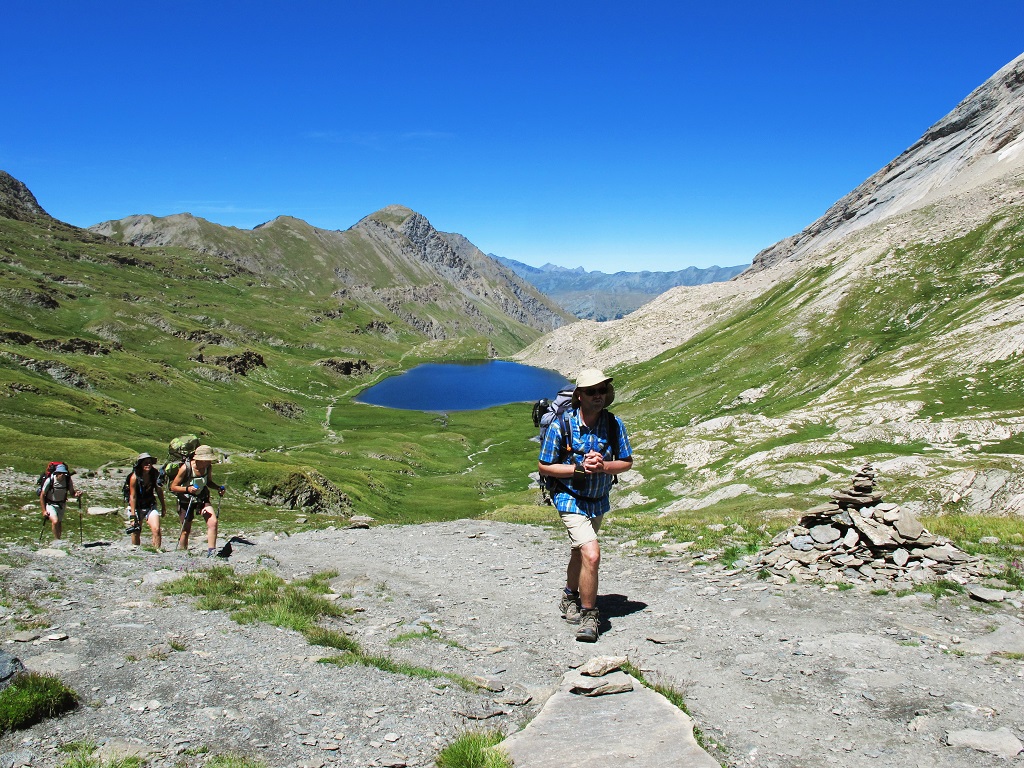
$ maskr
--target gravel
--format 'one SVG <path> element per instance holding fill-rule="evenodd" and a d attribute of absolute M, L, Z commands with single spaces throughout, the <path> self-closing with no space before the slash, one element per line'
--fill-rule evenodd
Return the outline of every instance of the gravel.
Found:
<path fill-rule="evenodd" d="M 721 763 L 736 766 L 1005 765 L 1005 759 L 977 748 L 975 740 L 946 736 L 974 730 L 1001 740 L 1024 737 L 1024 667 L 1012 648 L 1024 641 L 1024 615 L 1019 591 L 996 604 L 918 594 L 900 597 L 800 583 L 777 585 L 686 556 L 649 557 L 606 539 L 601 572 L 604 633 L 596 646 L 578 644 L 556 609 L 567 553 L 561 534 L 543 528 L 469 520 L 416 526 L 316 531 L 287 537 L 250 533 L 251 546 L 236 543 L 230 563 L 239 573 L 266 569 L 290 579 L 333 568 L 332 589 L 355 613 L 328 625 L 352 636 L 365 650 L 436 670 L 477 678 L 493 690 L 465 691 L 441 678 L 423 680 L 360 666 L 339 667 L 316 662 L 333 651 L 309 645 L 300 634 L 262 624 L 239 625 L 224 613 L 198 611 L 193 598 L 160 595 L 158 584 L 213 562 L 181 553 L 132 549 L 125 541 L 85 548 L 69 542 L 45 550 L 9 545 L 2 580 L 9 599 L 1 620 L 6 649 L 35 670 L 56 673 L 79 692 L 85 704 L 70 714 L 0 738 L 0 764 L 31 754 L 31 766 L 59 766 L 66 760 L 60 745 L 86 739 L 116 751 L 140 750 L 152 766 L 200 766 L 214 753 L 233 752 L 258 757 L 271 766 L 431 766 L 438 750 L 467 729 L 498 728 L 511 733 L 532 719 L 567 670 L 596 655 L 626 655 L 650 680 L 670 683 L 684 693 L 691 713 Z M 49 626 L 21 636 L 13 629 L 29 599 Z M 430 629 L 438 636 L 391 643 L 398 636 Z M 600 738 L 600 723 L 591 723 L 580 738 Z"/>

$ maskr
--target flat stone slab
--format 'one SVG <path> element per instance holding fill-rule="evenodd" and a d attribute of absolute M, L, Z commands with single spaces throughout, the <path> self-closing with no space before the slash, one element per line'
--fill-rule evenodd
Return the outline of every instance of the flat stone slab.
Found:
<path fill-rule="evenodd" d="M 634 681 L 633 691 L 604 696 L 588 697 L 570 693 L 568 688 L 579 676 L 567 675 L 559 691 L 549 698 L 540 712 L 526 728 L 506 738 L 500 745 L 514 761 L 516 768 L 563 768 L 576 765 L 592 768 L 620 768 L 624 765 L 634 768 L 720 768 L 719 764 L 698 745 L 693 737 L 693 720 L 664 697 Z"/>
<path fill-rule="evenodd" d="M 993 632 L 979 636 L 964 643 L 960 648 L 966 652 L 979 654 L 1002 653 L 1024 653 L 1024 624 L 1008 621 Z"/>

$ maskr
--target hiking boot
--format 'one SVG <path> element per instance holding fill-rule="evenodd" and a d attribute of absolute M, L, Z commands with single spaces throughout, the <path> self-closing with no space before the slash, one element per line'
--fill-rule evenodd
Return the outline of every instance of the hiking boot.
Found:
<path fill-rule="evenodd" d="M 576 640 L 582 642 L 596 642 L 599 636 L 600 613 L 596 607 L 591 609 L 581 609 L 580 626 L 576 634 Z"/>
<path fill-rule="evenodd" d="M 563 590 L 559 606 L 560 614 L 568 623 L 577 624 L 580 622 L 580 600 L 578 594 L 568 594 Z"/>

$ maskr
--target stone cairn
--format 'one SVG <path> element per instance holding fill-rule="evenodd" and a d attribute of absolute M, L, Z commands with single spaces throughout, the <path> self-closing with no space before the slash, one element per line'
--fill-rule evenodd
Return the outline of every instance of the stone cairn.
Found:
<path fill-rule="evenodd" d="M 821 580 L 830 583 L 843 582 L 864 583 L 896 588 L 947 578 L 962 582 L 976 580 L 982 573 L 983 561 L 955 547 L 949 540 L 929 533 L 912 514 L 893 503 L 883 502 L 881 493 L 874 488 L 875 470 L 868 464 L 853 476 L 850 490 L 832 493 L 831 501 L 808 510 L 797 525 L 777 535 L 769 548 L 755 556 L 749 567 L 752 571 L 766 569 L 778 579 Z"/>

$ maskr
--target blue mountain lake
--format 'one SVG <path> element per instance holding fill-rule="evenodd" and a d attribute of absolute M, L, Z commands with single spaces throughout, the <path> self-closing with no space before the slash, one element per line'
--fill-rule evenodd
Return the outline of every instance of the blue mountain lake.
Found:
<path fill-rule="evenodd" d="M 510 362 L 489 360 L 465 363 L 433 363 L 420 365 L 399 375 L 388 378 L 365 390 L 355 398 L 356 402 L 405 410 L 436 411 L 453 411 L 476 410 L 509 403 L 533 401 L 545 397 L 553 397 L 567 382 L 562 375 L 551 371 Z"/>

